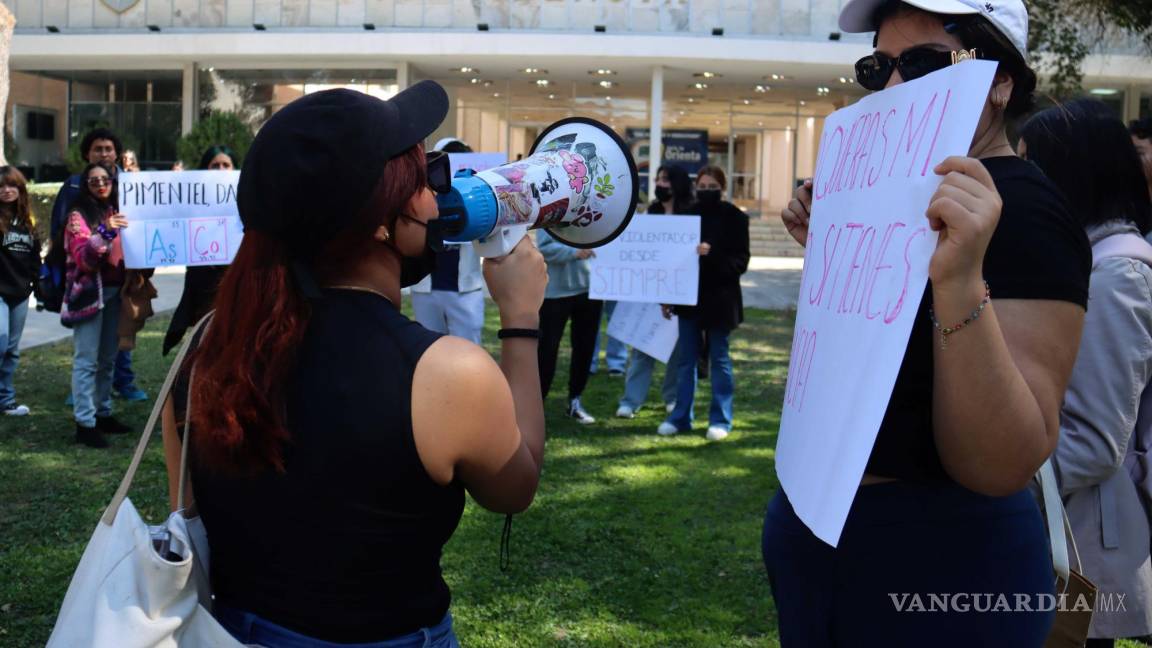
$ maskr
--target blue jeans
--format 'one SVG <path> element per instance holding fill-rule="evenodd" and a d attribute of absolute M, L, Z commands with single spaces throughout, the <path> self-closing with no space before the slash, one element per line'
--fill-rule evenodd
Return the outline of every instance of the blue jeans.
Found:
<path fill-rule="evenodd" d="M 104 306 L 93 318 L 73 326 L 74 350 L 72 381 L 74 417 L 77 424 L 87 427 L 95 427 L 96 417 L 110 416 L 112 409 L 112 381 L 115 357 L 118 347 L 118 327 L 121 305 L 119 287 L 103 287 Z"/>
<path fill-rule="evenodd" d="M 625 394 L 618 404 L 622 407 L 627 407 L 635 411 L 640 409 L 647 399 L 656 359 L 633 347 L 625 381 Z M 676 377 L 679 354 L 679 346 L 677 345 L 670 357 L 664 375 L 661 393 L 663 401 L 666 405 L 675 402 L 677 397 L 677 386 Z"/>
<path fill-rule="evenodd" d="M 679 326 L 676 407 L 666 420 L 682 431 L 690 430 L 694 415 L 693 410 L 697 381 L 697 357 L 699 352 L 700 328 L 696 318 L 678 317 Z M 708 328 L 708 333 L 712 396 L 709 414 L 709 425 L 731 430 L 733 417 L 734 377 L 729 351 L 729 330 L 721 328 Z"/>
<path fill-rule="evenodd" d="M 132 368 L 132 352 L 129 350 L 121 350 L 117 352 L 114 363 L 113 388 L 119 392 L 129 387 L 134 386 L 135 380 L 135 375 Z"/>
<path fill-rule="evenodd" d="M 0 408 L 15 403 L 14 376 L 19 360 L 19 344 L 26 321 L 28 310 L 28 299 L 15 303 L 11 303 L 5 299 L 0 298 Z"/>
<path fill-rule="evenodd" d="M 608 340 L 606 350 L 606 364 L 609 371 L 625 372 L 628 357 L 628 346 L 610 336 L 606 336 Z M 590 374 L 596 374 L 600 352 L 601 336 L 598 329 L 596 338 L 590 370 Z M 604 301 L 604 319 L 610 321 L 617 302 L 613 301 Z"/>
<path fill-rule="evenodd" d="M 216 604 L 212 615 L 241 643 L 258 645 L 264 648 L 460 648 L 452 627 L 451 613 L 445 615 L 442 621 L 435 626 L 424 628 L 403 636 L 383 641 L 364 643 L 335 643 L 312 638 L 266 620 L 256 615 Z"/>

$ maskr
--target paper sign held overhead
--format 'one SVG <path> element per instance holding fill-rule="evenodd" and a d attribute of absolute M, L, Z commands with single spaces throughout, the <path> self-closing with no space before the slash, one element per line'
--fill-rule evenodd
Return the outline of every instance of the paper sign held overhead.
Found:
<path fill-rule="evenodd" d="M 950 155 L 967 155 L 997 65 L 992 62 L 975 60 L 961 63 L 869 96 L 829 116 L 824 124 L 813 183 L 813 204 L 776 460 L 779 479 L 798 515 L 819 539 L 837 544 L 889 401 L 928 278 L 929 263 L 938 237 L 929 227 L 924 213 L 941 179 L 932 169 Z"/>
<path fill-rule="evenodd" d="M 696 249 L 700 241 L 700 217 L 695 215 L 639 215 L 634 217 L 626 230 L 612 242 L 598 249 L 590 261 L 590 295 L 592 299 L 686 305 L 696 305 L 699 276 L 699 257 Z"/>
<path fill-rule="evenodd" d="M 234 257 L 244 234 L 236 206 L 236 188 L 239 177 L 239 171 L 164 171 L 152 172 L 121 173 L 119 177 L 120 212 L 129 220 L 129 227 L 121 231 L 126 268 L 153 268 L 174 265 L 227 265 Z"/>

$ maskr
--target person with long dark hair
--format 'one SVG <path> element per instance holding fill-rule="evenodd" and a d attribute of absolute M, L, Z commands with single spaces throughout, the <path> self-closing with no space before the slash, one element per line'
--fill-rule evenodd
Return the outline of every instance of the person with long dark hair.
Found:
<path fill-rule="evenodd" d="M 1072 529 L 1084 575 L 1102 592 L 1126 597 L 1124 607 L 1100 606 L 1092 617 L 1087 648 L 1112 648 L 1116 639 L 1152 635 L 1152 559 L 1149 552 L 1152 520 L 1152 401 L 1143 397 L 1152 379 L 1152 248 L 1143 238 L 1152 228 L 1152 204 L 1139 157 L 1124 124 L 1100 101 L 1081 98 L 1034 114 L 1020 129 L 1019 155 L 1036 164 L 1069 199 L 1072 214 L 1085 229 L 1093 250 L 1088 310 L 1076 360 L 1061 409 L 1059 438 L 1052 462 Z"/>
<path fill-rule="evenodd" d="M 127 218 L 118 211 L 117 169 L 105 162 L 87 165 L 80 176 L 81 191 L 69 210 L 65 226 L 55 244 L 62 244 L 66 254 L 65 294 L 61 314 L 61 323 L 73 329 L 74 351 L 72 378 L 73 412 L 76 424 L 76 441 L 95 448 L 108 447 L 104 434 L 126 433 L 131 430 L 112 416 L 112 386 L 114 362 L 118 347 L 118 325 L 121 308 L 120 291 L 125 276 L 124 259 L 119 232 L 128 225 Z"/>
<path fill-rule="evenodd" d="M 654 200 L 648 207 L 647 214 L 692 214 L 694 198 L 691 179 L 683 168 L 671 165 L 663 165 L 658 168 L 653 187 Z M 625 390 L 615 415 L 621 418 L 632 418 L 647 399 L 656 359 L 633 347 L 625 377 Z M 676 400 L 676 368 L 678 364 L 679 350 L 678 344 L 667 362 L 661 393 L 666 412 L 671 412 Z"/>
<path fill-rule="evenodd" d="M 1054 621 L 1054 610 L 1041 603 L 1054 593 L 1054 575 L 1045 523 L 1027 485 L 1055 448 L 1060 428 L 1060 406 L 1074 362 L 1087 304 L 1091 253 L 1087 238 L 1058 188 L 1034 165 L 1017 157 L 1005 130 L 1009 121 L 1031 110 L 1037 75 L 1027 66 L 1028 14 L 1022 0 L 913 0 L 849 0 L 838 21 L 843 32 L 875 32 L 874 52 L 856 62 L 857 81 L 866 89 L 878 91 L 950 66 L 961 51 L 998 64 L 967 155 L 947 158 L 933 169 L 941 179 L 923 218 L 940 236 L 928 269 L 929 278 L 871 454 L 836 548 L 817 538 L 794 510 L 786 491 L 779 489 L 767 509 L 761 548 L 775 600 L 782 646 L 895 645 L 1041 647 Z M 979 594 L 982 600 L 1010 600 L 1014 611 L 977 611 L 963 601 L 928 613 L 911 612 L 908 606 L 945 593 Z M 799 244 L 807 242 L 813 190 L 811 180 L 800 185 L 781 218 Z"/>
<path fill-rule="evenodd" d="M 162 354 L 166 355 L 173 348 L 179 344 L 188 329 L 198 321 L 210 310 L 221 280 L 228 268 L 227 264 L 212 266 L 190 266 L 186 269 L 182 295 L 170 321 L 162 345 Z M 225 145 L 214 145 L 207 148 L 202 154 L 197 169 L 230 171 L 239 168 L 241 160 L 231 148 Z"/>
<path fill-rule="evenodd" d="M 10 416 L 24 416 L 30 413 L 28 407 L 16 401 L 14 378 L 19 359 L 19 345 L 28 312 L 28 302 L 40 264 L 39 243 L 30 207 L 26 180 L 22 173 L 13 166 L 0 166 L 0 413 Z"/>
<path fill-rule="evenodd" d="M 240 641 L 274 648 L 347 644 L 396 647 L 458 647 L 449 612 L 450 592 L 439 567 L 442 550 L 461 518 L 466 489 L 482 507 L 510 514 L 527 508 L 536 492 L 544 450 L 544 420 L 536 358 L 540 306 L 547 276 L 544 261 L 528 238 L 507 256 L 484 261 L 484 272 L 502 324 L 500 364 L 473 342 L 428 331 L 399 312 L 401 289 L 428 274 L 429 223 L 439 216 L 434 192 L 451 189 L 446 157 L 426 157 L 421 142 L 438 127 L 450 108 L 447 94 L 437 83 L 423 80 L 386 101 L 342 88 L 310 94 L 283 107 L 260 129 L 245 161 L 238 189 L 238 209 L 246 234 L 221 283 L 204 333 L 195 335 L 184 373 L 164 408 L 163 427 L 171 497 L 176 498 L 182 435 L 188 435 L 191 496 L 207 531 L 214 616 Z"/>
<path fill-rule="evenodd" d="M 729 337 L 743 320 L 743 302 L 739 278 L 747 270 L 751 255 L 748 218 L 739 208 L 724 199 L 727 184 L 724 171 L 717 166 L 706 166 L 698 170 L 696 184 L 696 203 L 692 211 L 701 215 L 699 254 L 700 273 L 696 306 L 665 307 L 665 317 L 676 312 L 679 328 L 677 363 L 668 367 L 676 372 L 676 400 L 666 420 L 657 427 L 657 434 L 669 435 L 691 430 L 701 351 L 706 351 L 711 375 L 711 400 L 706 438 L 714 442 L 728 437 L 732 427 L 735 380 L 729 348 Z"/>

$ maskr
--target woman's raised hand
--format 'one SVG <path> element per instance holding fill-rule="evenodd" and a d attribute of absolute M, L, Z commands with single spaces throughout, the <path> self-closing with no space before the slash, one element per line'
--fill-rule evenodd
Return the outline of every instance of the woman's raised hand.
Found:
<path fill-rule="evenodd" d="M 931 199 L 926 215 L 933 230 L 940 232 L 938 244 L 930 262 L 929 275 L 935 288 L 951 286 L 965 287 L 982 281 L 984 255 L 1000 217 L 1002 201 L 989 172 L 978 159 L 953 155 L 935 167 L 934 172 L 945 177 Z"/>
<path fill-rule="evenodd" d="M 805 246 L 807 242 L 809 224 L 812 205 L 812 179 L 805 179 L 801 185 L 796 188 L 793 198 L 781 214 L 782 220 L 789 233 L 800 245 Z"/>

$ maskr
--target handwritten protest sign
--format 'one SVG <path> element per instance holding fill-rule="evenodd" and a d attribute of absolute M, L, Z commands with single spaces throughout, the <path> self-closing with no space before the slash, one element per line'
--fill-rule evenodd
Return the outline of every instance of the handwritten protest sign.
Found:
<path fill-rule="evenodd" d="M 243 236 L 236 203 L 236 191 L 239 175 L 238 171 L 127 172 L 119 177 L 120 211 L 129 219 L 129 227 L 121 232 L 126 268 L 151 268 L 174 265 L 226 265 L 233 259 Z"/>
<path fill-rule="evenodd" d="M 608 326 L 608 335 L 627 345 L 631 346 L 662 362 L 667 363 L 675 347 L 678 337 L 678 323 L 675 315 L 670 320 L 663 317 L 660 305 L 652 303 L 628 302 L 618 302 Z"/>
<path fill-rule="evenodd" d="M 699 276 L 699 258 L 696 249 L 700 241 L 700 216 L 660 215 L 635 216 L 625 231 L 612 242 L 596 250 L 595 256 L 590 260 L 590 298 L 597 299 L 687 305 L 696 305 Z"/>
<path fill-rule="evenodd" d="M 469 169 L 478 172 L 502 165 L 507 162 L 507 153 L 449 153 L 449 160 L 452 174 L 455 175 L 456 172 L 463 169 Z"/>
<path fill-rule="evenodd" d="M 779 479 L 797 513 L 818 538 L 836 546 L 888 404 L 926 283 L 930 259 L 938 239 L 923 215 L 940 180 L 932 168 L 948 156 L 967 154 L 997 66 L 994 62 L 968 61 L 869 96 L 827 118 L 822 135 L 813 187 L 813 204 L 776 460 Z"/>

